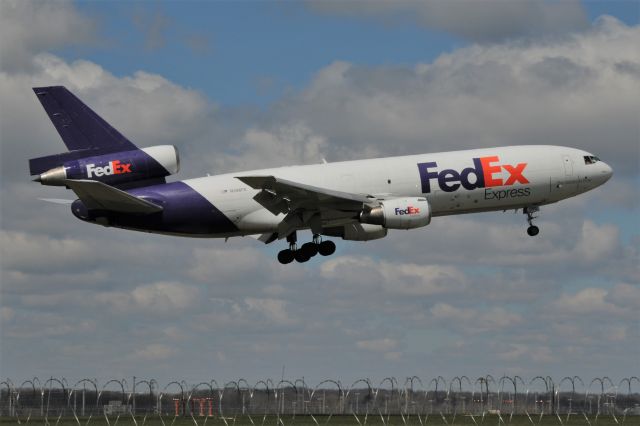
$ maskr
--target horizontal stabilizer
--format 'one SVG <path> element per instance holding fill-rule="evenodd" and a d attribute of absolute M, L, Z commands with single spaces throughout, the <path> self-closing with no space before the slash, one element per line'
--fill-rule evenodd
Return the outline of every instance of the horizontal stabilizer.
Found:
<path fill-rule="evenodd" d="M 88 210 L 104 210 L 122 213 L 139 214 L 151 214 L 159 212 L 163 210 L 161 206 L 140 198 L 134 196 L 123 191 L 98 181 L 86 180 L 66 180 L 65 185 L 72 189 L 83 203 Z"/>
<path fill-rule="evenodd" d="M 38 198 L 39 200 L 51 203 L 63 205 L 68 205 L 72 204 L 74 200 L 63 199 L 53 198 Z"/>

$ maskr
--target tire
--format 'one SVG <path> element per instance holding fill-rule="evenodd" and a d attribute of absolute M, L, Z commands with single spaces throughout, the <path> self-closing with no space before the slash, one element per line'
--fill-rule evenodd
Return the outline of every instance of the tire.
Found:
<path fill-rule="evenodd" d="M 303 244 L 300 250 L 301 250 L 310 258 L 318 254 L 318 245 L 312 242 L 308 242 L 308 243 Z"/>
<path fill-rule="evenodd" d="M 294 259 L 294 254 L 290 249 L 287 249 L 280 251 L 277 256 L 278 260 L 281 264 L 287 264 L 291 263 Z"/>
<path fill-rule="evenodd" d="M 327 240 L 320 243 L 318 249 L 319 247 L 319 253 L 323 256 L 327 256 L 331 255 L 335 252 L 336 248 L 335 242 Z"/>
<path fill-rule="evenodd" d="M 311 258 L 302 250 L 297 250 L 294 252 L 294 256 L 295 260 L 299 263 L 303 263 L 306 262 Z"/>
<path fill-rule="evenodd" d="M 537 226 L 533 225 L 528 227 L 527 232 L 528 235 L 533 237 L 539 234 L 539 229 Z"/>

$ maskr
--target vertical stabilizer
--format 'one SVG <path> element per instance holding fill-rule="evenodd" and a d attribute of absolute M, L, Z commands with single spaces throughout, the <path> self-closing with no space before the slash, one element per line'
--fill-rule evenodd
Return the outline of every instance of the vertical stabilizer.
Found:
<path fill-rule="evenodd" d="M 137 149 L 135 145 L 110 125 L 90 108 L 63 86 L 52 86 L 32 88 L 69 151 L 85 150 L 87 149 L 98 150 L 104 153 Z"/>

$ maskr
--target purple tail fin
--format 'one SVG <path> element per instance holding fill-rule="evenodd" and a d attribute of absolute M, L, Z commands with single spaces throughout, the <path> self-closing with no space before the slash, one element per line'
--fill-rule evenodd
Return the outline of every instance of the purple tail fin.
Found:
<path fill-rule="evenodd" d="M 33 87 L 34 91 L 67 148 L 70 152 L 31 159 L 29 163 L 31 175 L 40 174 L 65 162 L 85 157 L 121 151 L 137 150 L 137 147 L 63 86 Z"/>
<path fill-rule="evenodd" d="M 138 148 L 126 138 L 63 86 L 35 87 L 33 89 L 55 127 L 69 151 L 89 149 L 97 149 L 103 152 L 110 152 L 130 150 Z"/>

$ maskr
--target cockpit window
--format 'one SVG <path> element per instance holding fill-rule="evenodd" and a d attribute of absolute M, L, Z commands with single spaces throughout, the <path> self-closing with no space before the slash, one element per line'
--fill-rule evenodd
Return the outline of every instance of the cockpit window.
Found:
<path fill-rule="evenodd" d="M 585 164 L 589 165 L 590 164 L 594 164 L 599 161 L 600 161 L 598 157 L 594 156 L 584 156 L 584 158 Z"/>

